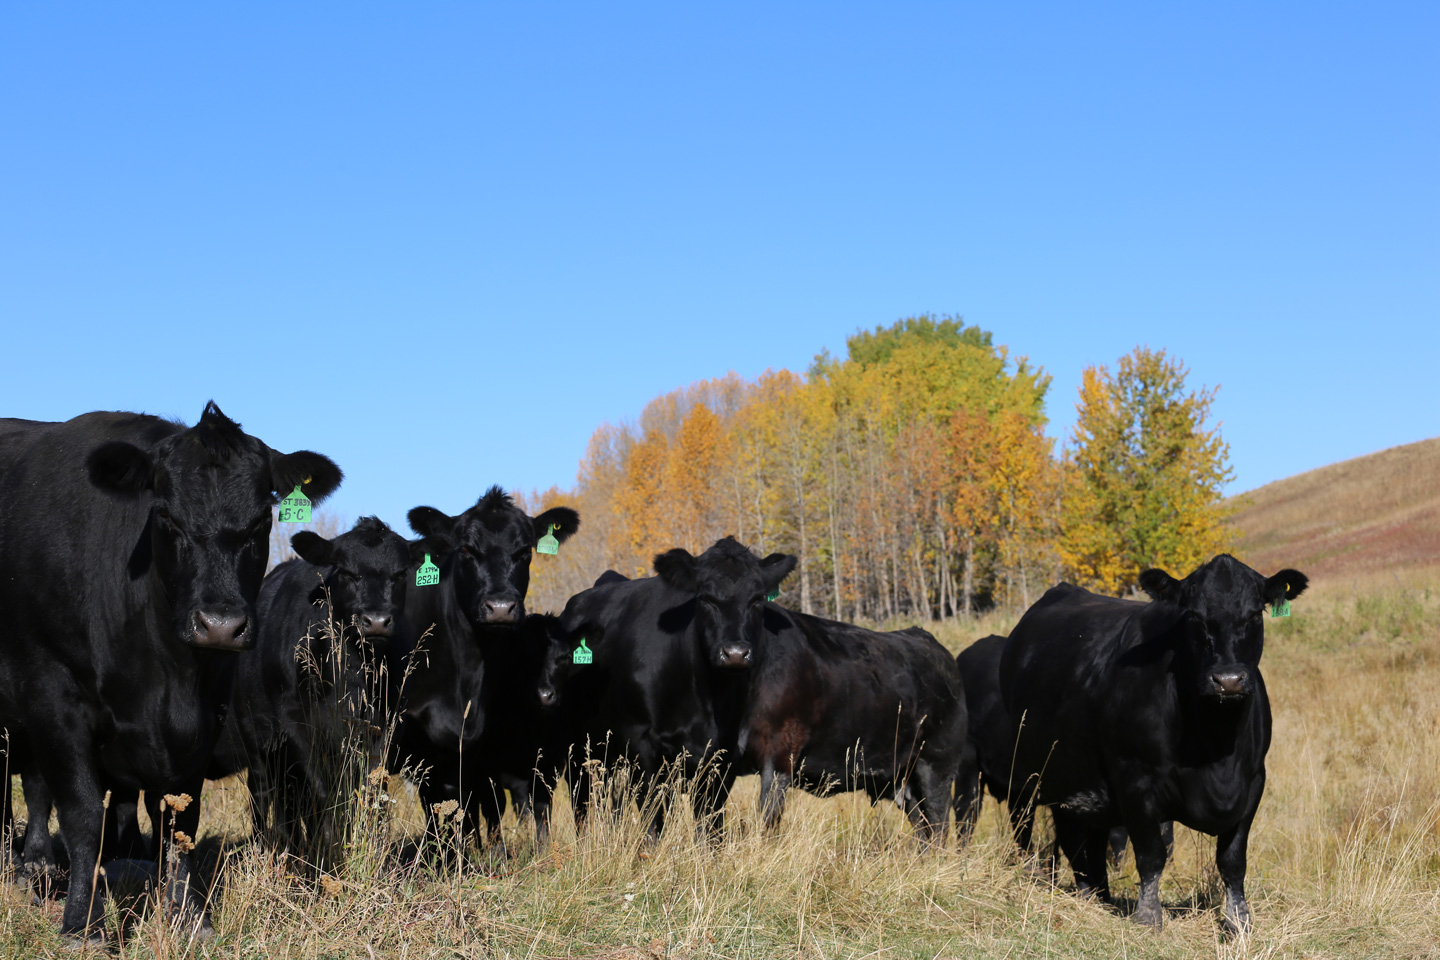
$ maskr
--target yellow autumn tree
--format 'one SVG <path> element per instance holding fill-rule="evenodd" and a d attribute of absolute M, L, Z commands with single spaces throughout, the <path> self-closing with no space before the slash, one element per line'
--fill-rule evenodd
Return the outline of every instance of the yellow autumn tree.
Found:
<path fill-rule="evenodd" d="M 1221 489 L 1231 477 L 1227 448 L 1216 427 L 1206 427 L 1215 389 L 1187 391 L 1185 365 L 1160 351 L 1139 347 L 1121 359 L 1113 375 L 1105 366 L 1087 368 L 1083 373 L 1071 450 L 1064 466 L 1063 523 L 1059 547 L 1063 563 L 1077 582 L 1105 592 L 1117 593 L 1133 588 L 1141 569 L 1160 565 L 1181 576 L 1226 546 Z"/>

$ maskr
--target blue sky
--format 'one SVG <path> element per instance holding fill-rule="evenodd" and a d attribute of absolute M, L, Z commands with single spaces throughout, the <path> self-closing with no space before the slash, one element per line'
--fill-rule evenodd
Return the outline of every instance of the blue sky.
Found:
<path fill-rule="evenodd" d="M 882 5 L 57 4 L 0 8 L 0 316 L 6 347 L 0 415 L 60 420 L 94 408 L 140 409 L 194 420 L 209 397 L 277 449 L 308 447 L 331 454 L 349 474 L 332 507 L 349 518 L 373 511 L 395 524 L 418 502 L 457 512 L 493 481 L 518 489 L 568 484 L 596 425 L 634 417 L 651 396 L 704 377 L 806 366 L 822 347 L 842 354 L 847 334 L 921 312 L 959 314 L 1052 373 L 1051 434 L 1068 435 L 1080 371 L 1145 343 L 1185 359 L 1194 385 L 1221 385 L 1216 406 L 1241 490 L 1315 466 L 1440 433 L 1440 6 L 1432 4 L 888 4 Z"/>

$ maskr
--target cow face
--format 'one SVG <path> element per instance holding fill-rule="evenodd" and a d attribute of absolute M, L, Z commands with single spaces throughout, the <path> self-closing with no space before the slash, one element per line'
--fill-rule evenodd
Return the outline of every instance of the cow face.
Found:
<path fill-rule="evenodd" d="M 347 533 L 329 540 L 311 531 L 303 531 L 292 537 L 291 543 L 297 554 L 309 563 L 324 568 L 324 590 L 328 592 L 335 620 L 344 625 L 347 639 L 383 651 L 394 634 L 397 618 L 403 613 L 410 571 L 432 547 L 425 540 L 407 541 L 375 517 L 364 517 Z"/>
<path fill-rule="evenodd" d="M 765 599 L 796 566 L 797 556 L 776 553 L 761 559 L 731 536 L 719 541 L 697 558 L 679 547 L 655 557 L 654 568 L 661 579 L 674 588 L 694 597 L 694 623 L 712 666 L 733 669 L 749 668 L 754 658 L 754 649 L 761 633 Z"/>
<path fill-rule="evenodd" d="M 516 506 L 498 486 L 489 489 L 472 508 L 453 518 L 431 507 L 416 507 L 408 515 L 412 530 L 444 545 L 448 553 L 442 569 L 466 618 L 473 624 L 517 624 L 525 615 L 524 602 L 528 589 L 530 564 L 534 547 L 549 532 L 562 543 L 578 530 L 579 514 L 567 507 L 555 507 L 532 519 Z"/>
<path fill-rule="evenodd" d="M 1140 574 L 1140 585 L 1155 601 L 1178 607 L 1182 613 L 1175 663 L 1198 696 L 1217 702 L 1242 702 L 1253 694 L 1264 642 L 1264 616 L 1268 605 L 1298 597 L 1309 583 L 1305 575 L 1292 569 L 1283 570 L 1268 579 L 1229 555 L 1221 554 L 1179 581 L 1160 569 L 1149 569 Z"/>
<path fill-rule="evenodd" d="M 527 642 L 531 645 L 526 660 L 537 667 L 536 692 L 538 704 L 543 708 L 549 708 L 557 703 L 562 682 L 574 663 L 574 655 L 583 638 L 592 652 L 595 645 L 603 639 L 603 630 L 599 626 L 587 623 L 572 636 L 561 628 L 559 618 L 554 616 L 532 617 L 526 619 L 527 627 L 538 619 L 544 622 L 540 629 L 532 630 Z M 593 669 L 587 666 L 578 666 L 574 669 Z"/>
<path fill-rule="evenodd" d="M 152 574 L 171 607 L 176 638 L 189 646 L 235 651 L 254 646 L 253 607 L 267 564 L 271 510 L 279 498 L 299 485 L 312 502 L 319 503 L 339 486 L 343 475 L 337 466 L 325 456 L 307 451 L 281 455 L 240 428 L 211 401 L 194 427 L 165 437 L 148 450 L 123 442 L 109 442 L 93 450 L 86 460 L 90 478 L 98 487 L 127 496 L 150 496 L 147 533 L 131 558 L 131 578 Z"/>

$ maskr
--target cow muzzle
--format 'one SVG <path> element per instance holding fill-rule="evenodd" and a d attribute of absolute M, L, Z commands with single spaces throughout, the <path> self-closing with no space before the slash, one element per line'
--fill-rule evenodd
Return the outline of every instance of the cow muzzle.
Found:
<path fill-rule="evenodd" d="M 511 598 L 497 598 L 486 598 L 481 605 L 481 621 L 487 623 L 514 623 L 518 621 L 520 606 L 518 600 Z"/>
<path fill-rule="evenodd" d="M 553 705 L 557 698 L 556 690 L 553 686 L 547 685 L 543 685 L 537 689 L 537 696 L 541 705 L 547 707 Z"/>
<path fill-rule="evenodd" d="M 361 636 L 369 640 L 388 639 L 393 635 L 394 617 L 388 613 L 364 612 L 357 616 L 357 623 Z"/>
<path fill-rule="evenodd" d="M 1212 671 L 1209 678 L 1209 695 L 1225 701 L 1244 699 L 1250 695 L 1252 688 L 1250 671 L 1243 667 L 1227 667 Z"/>
<path fill-rule="evenodd" d="M 753 657 L 752 647 L 748 644 L 738 643 L 724 645 L 720 650 L 718 656 L 718 666 L 728 669 L 745 669 L 750 667 Z"/>
<path fill-rule="evenodd" d="M 213 610 L 195 610 L 191 625 L 191 642 L 194 646 L 209 649 L 232 651 L 244 651 L 253 647 L 254 642 L 249 619 L 246 614 L 229 609 L 222 608 Z"/>

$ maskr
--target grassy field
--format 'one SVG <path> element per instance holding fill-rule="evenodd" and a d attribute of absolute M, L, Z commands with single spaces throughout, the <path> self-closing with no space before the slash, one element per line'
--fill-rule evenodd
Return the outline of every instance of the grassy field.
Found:
<path fill-rule="evenodd" d="M 1321 581 L 1286 620 L 1267 620 L 1266 674 L 1276 718 L 1269 784 L 1252 837 L 1248 888 L 1257 925 L 1247 941 L 1221 941 L 1212 840 L 1182 829 L 1161 890 L 1168 923 L 1158 935 L 1125 920 L 1136 890 L 1130 864 L 1114 887 L 1120 902 L 1115 910 L 1076 898 L 1066 870 L 1057 888 L 1015 857 L 993 802 L 971 846 L 923 853 L 893 804 L 872 808 L 858 795 L 822 800 L 796 794 L 776 836 L 757 829 L 755 777 L 742 780 L 730 805 L 726 840 L 717 850 L 693 841 L 689 819 L 675 815 L 658 847 L 645 848 L 632 807 L 618 823 L 597 817 L 588 835 L 577 839 L 568 807 L 558 802 L 553 844 L 536 851 L 529 830 L 508 814 L 505 829 L 514 856 L 500 876 L 475 856 L 459 871 L 437 873 L 397 856 L 402 840 L 422 834 L 420 811 L 397 781 L 391 814 L 365 813 L 350 860 L 332 876 L 302 880 L 254 845 L 246 845 L 244 785 L 229 780 L 207 788 L 202 834 L 224 864 L 216 896 L 216 939 L 197 947 L 140 901 L 121 932 L 123 957 L 677 957 L 1391 957 L 1440 956 L 1440 630 L 1440 592 L 1434 585 L 1359 593 Z M 58 904 L 34 906 L 17 886 L 4 884 L 0 951 L 11 958 L 58 953 Z M 975 623 L 941 625 L 935 632 L 954 650 L 989 631 L 1007 632 L 1011 618 L 997 614 Z"/>

